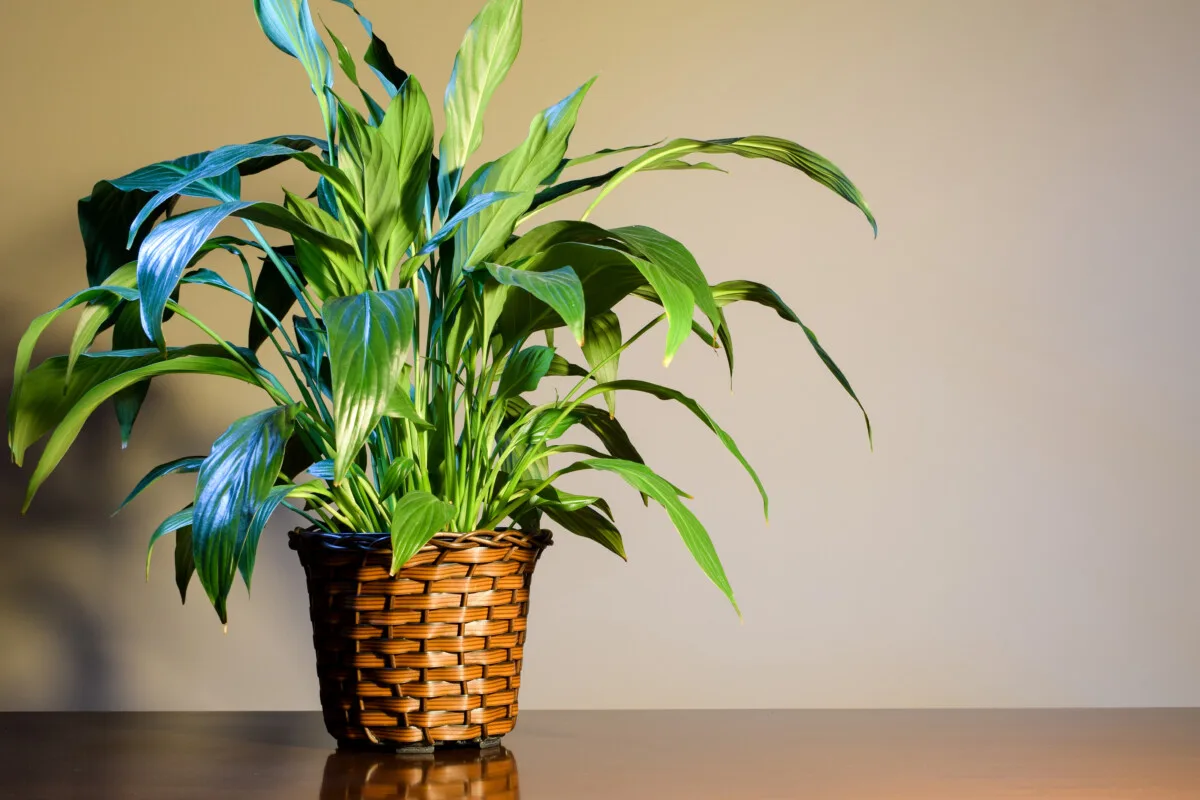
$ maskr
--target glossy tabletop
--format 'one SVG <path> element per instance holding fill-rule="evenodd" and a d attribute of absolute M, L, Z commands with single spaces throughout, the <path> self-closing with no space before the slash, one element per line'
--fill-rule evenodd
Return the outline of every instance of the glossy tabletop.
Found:
<path fill-rule="evenodd" d="M 417 755 L 336 752 L 316 713 L 0 714 L 0 798 L 69 798 L 182 800 L 186 798 L 388 799 L 393 798 L 550 799 L 719 798 L 723 800 L 856 798 L 986 800 L 990 798 L 1200 798 L 1200 710 L 1074 710 L 1070 711 L 836 711 L 522 712 L 518 726 L 500 748 Z"/>

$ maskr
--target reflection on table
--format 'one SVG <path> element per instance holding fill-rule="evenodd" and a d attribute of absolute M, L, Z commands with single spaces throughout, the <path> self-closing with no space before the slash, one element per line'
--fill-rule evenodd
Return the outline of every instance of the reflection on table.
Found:
<path fill-rule="evenodd" d="M 515 800 L 519 797 L 517 763 L 511 752 L 501 746 L 484 749 L 452 749 L 426 755 L 346 751 L 335 752 L 326 759 L 319 799 L 324 800 Z"/>

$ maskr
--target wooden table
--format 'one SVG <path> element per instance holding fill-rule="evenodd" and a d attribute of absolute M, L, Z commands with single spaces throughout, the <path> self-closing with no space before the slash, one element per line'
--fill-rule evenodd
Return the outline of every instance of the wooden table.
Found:
<path fill-rule="evenodd" d="M 417 756 L 336 753 L 316 713 L 152 713 L 0 714 L 0 798 L 96 800 L 214 798 L 338 799 L 433 798 L 556 800 L 679 798 L 737 800 L 854 798 L 987 800 L 993 798 L 1079 799 L 1084 798 L 1200 798 L 1200 710 L 1076 710 L 1070 711 L 846 711 L 522 712 L 517 730 L 498 749 Z"/>

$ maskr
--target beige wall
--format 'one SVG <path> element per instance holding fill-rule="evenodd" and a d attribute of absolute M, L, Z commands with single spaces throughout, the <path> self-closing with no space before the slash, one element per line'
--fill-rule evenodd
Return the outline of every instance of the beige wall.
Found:
<path fill-rule="evenodd" d="M 719 356 L 693 346 L 663 375 L 658 341 L 627 361 L 629 374 L 669 381 L 698 397 L 737 438 L 775 496 L 771 527 L 762 526 L 752 485 L 696 421 L 652 400 L 624 399 L 622 413 L 653 465 L 697 496 L 695 508 L 717 540 L 746 617 L 743 626 L 690 562 L 663 514 L 617 494 L 632 560 L 625 565 L 587 542 L 562 537 L 539 567 L 522 702 L 527 708 L 574 707 L 1197 705 L 1200 701 L 1200 545 L 1194 511 L 1200 452 L 1197 296 L 1196 197 L 1200 4 L 1185 2 L 795 0 L 528 2 L 524 52 L 488 118 L 489 155 L 518 143 L 531 115 L 598 71 L 573 144 L 576 152 L 679 135 L 710 137 L 765 132 L 796 139 L 832 157 L 859 182 L 882 222 L 878 241 L 850 206 L 794 175 L 758 162 L 727 163 L 733 174 L 655 174 L 623 186 L 600 210 L 599 223 L 646 222 L 686 240 L 714 281 L 744 276 L 768 281 L 806 317 L 850 374 L 875 417 L 876 450 L 869 453 L 857 414 L 793 329 L 765 311 L 733 309 L 740 372 L 731 396 Z M 204 451 L 212 436 L 256 399 L 227 385 L 182 378 L 157 384 L 131 449 L 121 453 L 110 421 L 94 423 L 26 520 L 16 520 L 19 475 L 5 468 L 0 568 L 0 708 L 311 708 L 317 701 L 302 581 L 279 520 L 263 545 L 252 603 L 238 590 L 226 636 L 199 591 L 180 609 L 164 551 L 148 585 L 141 580 L 144 540 L 158 519 L 187 502 L 188 480 L 165 485 L 115 520 L 106 516 L 145 468 L 168 458 Z M 4 3 L 0 39 L 3 83 L 1 242 L 8 309 L 0 330 L 6 357 L 27 320 L 83 284 L 73 205 L 93 182 L 166 157 L 277 133 L 312 131 L 316 116 L 300 68 L 265 43 L 246 0 Z M 363 2 L 399 58 L 438 95 L 474 3 Z M 345 9 L 316 0 L 326 20 L 356 43 L 361 35 Z M 238 338 L 244 322 L 198 293 L 196 303 Z M 283 178 L 272 174 L 250 187 L 272 196 Z"/>

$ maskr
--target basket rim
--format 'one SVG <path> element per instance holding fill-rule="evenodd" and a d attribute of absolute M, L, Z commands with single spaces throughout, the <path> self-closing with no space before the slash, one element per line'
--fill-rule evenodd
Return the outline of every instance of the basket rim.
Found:
<path fill-rule="evenodd" d="M 439 532 L 417 552 L 460 550 L 479 547 L 494 548 L 509 548 L 516 547 L 539 551 L 553 544 L 551 531 L 544 529 L 535 533 L 509 529 L 490 530 L 483 529 L 467 532 Z M 392 553 L 391 535 L 387 533 L 371 532 L 343 532 L 333 533 L 312 527 L 298 528 L 289 531 L 289 546 L 293 549 L 318 548 L 327 550 Z"/>

